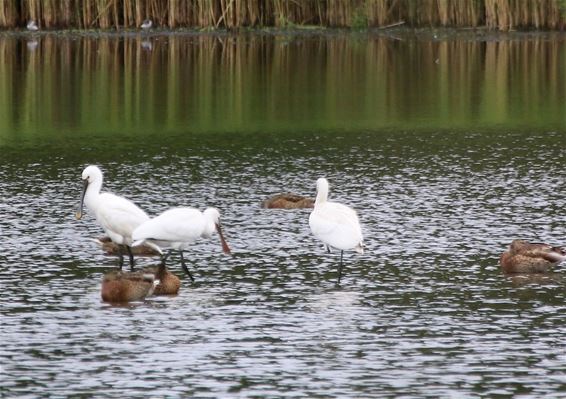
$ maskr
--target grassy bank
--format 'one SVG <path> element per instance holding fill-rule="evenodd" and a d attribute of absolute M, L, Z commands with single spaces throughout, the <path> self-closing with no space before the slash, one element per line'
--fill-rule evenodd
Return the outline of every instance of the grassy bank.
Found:
<path fill-rule="evenodd" d="M 345 27 L 354 28 L 381 27 L 401 22 L 409 26 L 477 27 L 481 26 L 504 31 L 518 29 L 562 30 L 566 27 L 566 0 L 0 0 L 0 28 L 8 29 L 25 27 L 27 20 L 36 20 L 41 28 L 118 29 L 139 27 L 144 19 L 151 18 L 159 28 L 177 28 L 182 27 L 201 28 L 290 27 L 297 25 L 315 25 L 329 27 Z"/>

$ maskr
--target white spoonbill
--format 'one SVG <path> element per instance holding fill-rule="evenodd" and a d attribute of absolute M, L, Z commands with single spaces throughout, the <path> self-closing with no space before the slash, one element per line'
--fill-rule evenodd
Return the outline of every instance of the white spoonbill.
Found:
<path fill-rule="evenodd" d="M 340 250 L 340 260 L 338 282 L 340 282 L 342 272 L 343 250 L 354 249 L 359 253 L 363 253 L 363 238 L 359 221 L 356 212 L 351 208 L 340 203 L 328 201 L 329 186 L 328 181 L 324 178 L 317 179 L 317 194 L 313 210 L 309 217 L 309 223 L 312 234 L 324 243 L 329 253 L 331 247 L 335 248 Z"/>
<path fill-rule="evenodd" d="M 215 208 L 207 208 L 203 213 L 197 209 L 188 207 L 180 207 L 168 210 L 156 217 L 144 223 L 134 230 L 132 234 L 133 242 L 132 246 L 136 246 L 144 244 L 157 250 L 162 256 L 163 265 L 168 255 L 163 256 L 163 249 L 170 249 L 179 251 L 181 256 L 181 262 L 183 269 L 194 282 L 194 279 L 186 265 L 183 255 L 183 251 L 187 249 L 199 238 L 210 238 L 215 229 L 218 232 L 224 253 L 230 254 L 230 249 L 224 237 L 220 222 L 220 212 Z"/>
<path fill-rule="evenodd" d="M 77 220 L 82 218 L 84 203 L 90 211 L 93 212 L 98 222 L 113 242 L 119 245 L 120 249 L 119 254 L 119 267 L 122 268 L 123 262 L 123 254 L 121 248 L 125 246 L 129 256 L 131 270 L 134 266 L 134 258 L 131 250 L 132 238 L 132 233 L 139 225 L 151 219 L 147 214 L 132 202 L 122 197 L 109 193 L 100 193 L 103 181 L 103 175 L 101 170 L 96 165 L 89 165 L 82 171 L 83 187 L 81 194 L 80 205 L 79 210 L 76 215 Z"/>

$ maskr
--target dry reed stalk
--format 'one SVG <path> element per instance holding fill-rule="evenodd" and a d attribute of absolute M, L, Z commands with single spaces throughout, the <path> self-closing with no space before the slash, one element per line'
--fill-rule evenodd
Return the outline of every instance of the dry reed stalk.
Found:
<path fill-rule="evenodd" d="M 390 2 L 386 0 L 370 0 L 366 2 L 367 16 L 369 26 L 374 26 L 379 27 L 387 25 L 391 23 L 390 12 Z M 395 3 L 395 1 L 392 2 Z"/>
<path fill-rule="evenodd" d="M 138 0 L 134 0 L 134 22 L 135 26 L 139 26 L 142 22 L 144 18 L 143 19 L 142 1 Z"/>
<path fill-rule="evenodd" d="M 441 26 L 447 26 L 451 21 L 449 10 L 449 4 L 448 0 L 437 0 L 437 6 L 438 20 Z"/>
<path fill-rule="evenodd" d="M 492 29 L 507 30 L 519 28 L 562 29 L 566 26 L 566 15 L 561 8 L 565 4 L 563 0 L 324 0 L 0 0 L 0 27 L 5 28 L 21 26 L 28 20 L 35 19 L 40 27 L 83 28 L 87 27 L 102 28 L 139 27 L 144 19 L 151 18 L 158 25 L 173 28 L 180 26 L 230 28 L 268 26 L 286 27 L 296 24 L 317 24 L 333 27 L 345 27 L 382 26 L 403 20 L 413 26 L 478 26 L 483 24 Z"/>
<path fill-rule="evenodd" d="M 18 13 L 16 4 L 14 0 L 5 0 L 0 3 L 0 26 L 5 27 L 11 28 L 16 26 L 17 22 L 17 17 Z"/>
<path fill-rule="evenodd" d="M 123 17 L 122 23 L 124 27 L 128 27 L 131 25 L 133 18 L 133 14 L 131 0 L 122 0 L 122 5 L 121 9 L 122 13 L 122 19 Z"/>
<path fill-rule="evenodd" d="M 234 4 L 234 0 L 220 0 L 220 6 L 221 14 L 215 24 L 215 28 L 219 28 L 220 24 L 224 22 L 224 26 L 230 28 L 233 23 L 233 18 L 231 18 L 233 14 L 231 9 L 233 8 Z"/>
<path fill-rule="evenodd" d="M 180 2 L 175 2 L 171 0 L 168 3 L 168 9 L 167 13 L 168 17 L 167 22 L 168 26 L 173 28 L 177 27 L 177 24 L 179 20 L 179 13 L 181 8 L 181 4 L 178 3 Z"/>

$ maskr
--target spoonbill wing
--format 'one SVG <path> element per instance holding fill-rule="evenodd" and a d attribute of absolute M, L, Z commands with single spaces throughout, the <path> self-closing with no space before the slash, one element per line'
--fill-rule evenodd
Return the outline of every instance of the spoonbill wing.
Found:
<path fill-rule="evenodd" d="M 312 233 L 319 239 L 333 247 L 340 249 L 348 249 L 357 246 L 362 240 L 362 232 L 356 212 L 352 209 L 342 204 L 328 202 L 313 211 L 309 218 L 309 223 Z"/>
<path fill-rule="evenodd" d="M 134 231 L 133 236 L 134 241 L 149 239 L 173 242 L 189 242 L 198 239 L 204 228 L 205 222 L 202 214 L 199 210 L 192 208 L 176 208 L 167 211 L 152 219 L 144 223 Z"/>
<path fill-rule="evenodd" d="M 314 210 L 309 217 L 309 221 L 311 225 L 311 229 L 313 229 L 320 232 L 320 233 L 329 232 L 335 229 L 347 228 L 349 226 L 359 225 L 359 222 L 357 214 L 354 210 L 342 204 L 327 202 L 322 206 Z"/>
<path fill-rule="evenodd" d="M 98 207 L 96 216 L 100 223 L 108 233 L 112 233 L 127 237 L 131 237 L 132 231 L 145 221 L 149 220 L 149 216 L 132 202 L 124 198 L 107 193 L 100 194 L 100 200 L 101 206 Z"/>

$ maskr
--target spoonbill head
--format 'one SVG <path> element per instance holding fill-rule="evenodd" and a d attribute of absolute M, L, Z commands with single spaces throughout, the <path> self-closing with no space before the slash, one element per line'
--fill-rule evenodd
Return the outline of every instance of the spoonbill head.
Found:
<path fill-rule="evenodd" d="M 210 238 L 215 231 L 218 233 L 221 241 L 222 248 L 224 253 L 228 254 L 232 253 L 225 239 L 220 221 L 220 214 L 217 208 L 211 208 L 204 209 L 203 215 L 205 222 L 205 226 L 202 234 L 201 235 L 202 238 Z"/>
<path fill-rule="evenodd" d="M 323 242 L 330 253 L 330 248 L 335 248 L 340 250 L 340 260 L 338 282 L 340 282 L 342 271 L 343 251 L 353 249 L 359 253 L 363 253 L 363 236 L 357 214 L 353 209 L 341 203 L 328 201 L 329 187 L 327 179 L 323 178 L 319 178 L 316 183 L 317 189 L 317 194 L 313 210 L 309 217 L 309 224 L 311 231 L 315 237 Z"/>
<path fill-rule="evenodd" d="M 500 256 L 500 264 L 504 272 L 509 273 L 544 273 L 550 271 L 551 268 L 566 260 L 566 249 L 562 247 L 554 247 L 545 243 L 530 243 L 524 240 L 513 240 L 508 249 Z"/>
<path fill-rule="evenodd" d="M 147 214 L 132 202 L 122 197 L 109 193 L 100 193 L 103 181 L 103 174 L 99 167 L 94 165 L 89 165 L 82 172 L 83 186 L 81 193 L 79 209 L 76 215 L 77 220 L 82 218 L 84 205 L 95 215 L 97 221 L 111 240 L 120 246 L 126 248 L 130 259 L 130 265 L 133 270 L 134 262 L 133 255 L 131 251 L 132 237 L 133 230 L 143 223 L 150 219 Z M 119 254 L 120 259 L 119 266 L 122 267 L 123 263 L 123 255 L 121 250 Z"/>
<path fill-rule="evenodd" d="M 156 217 L 144 223 L 134 230 L 132 234 L 133 242 L 132 246 L 137 246 L 143 244 L 147 245 L 157 250 L 162 256 L 162 263 L 164 263 L 168 255 L 163 254 L 163 249 L 169 249 L 179 251 L 181 256 L 181 263 L 184 270 L 193 281 L 194 279 L 186 265 L 183 255 L 183 251 L 188 249 L 192 244 L 200 238 L 207 238 L 211 237 L 214 231 L 218 232 L 221 241 L 223 252 L 228 254 L 231 253 L 230 249 L 224 237 L 220 221 L 220 212 L 215 208 L 208 208 L 202 213 L 198 209 L 187 207 L 180 207 L 168 210 Z"/>

